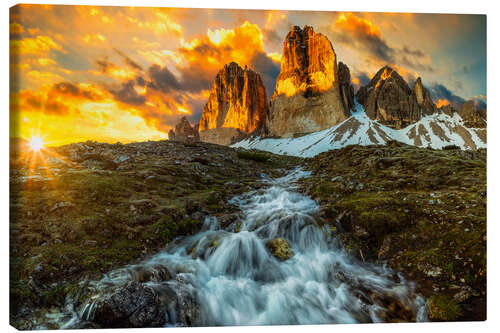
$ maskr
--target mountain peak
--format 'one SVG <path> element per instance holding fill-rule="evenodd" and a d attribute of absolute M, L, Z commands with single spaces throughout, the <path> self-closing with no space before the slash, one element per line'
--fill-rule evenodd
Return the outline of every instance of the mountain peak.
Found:
<path fill-rule="evenodd" d="M 412 90 L 408 84 L 399 74 L 396 70 L 386 65 L 378 71 L 367 85 L 360 88 L 356 95 L 358 102 L 364 106 L 367 116 L 372 119 L 380 121 L 383 124 L 393 128 L 400 129 L 418 121 L 423 116 L 435 113 L 437 109 L 431 98 L 429 93 L 422 83 L 421 78 L 416 79 Z"/>
<path fill-rule="evenodd" d="M 320 33 L 315 33 L 313 28 L 309 26 L 302 28 L 294 26 L 287 35 L 283 43 L 282 59 L 280 72 L 278 76 L 274 93 L 271 102 L 271 108 L 267 123 L 267 129 L 270 135 L 277 136 L 293 136 L 297 134 L 311 132 L 327 128 L 349 117 L 349 106 L 344 105 L 340 90 L 339 75 L 337 65 L 337 58 L 332 45 L 326 36 Z"/>
<path fill-rule="evenodd" d="M 218 73 L 213 83 L 208 101 L 203 110 L 199 125 L 200 135 L 202 141 L 226 145 L 231 143 L 234 137 L 238 137 L 245 134 L 248 134 L 263 126 L 266 116 L 268 107 L 266 93 L 260 75 L 247 67 L 243 69 L 235 62 L 231 62 L 223 67 Z"/>

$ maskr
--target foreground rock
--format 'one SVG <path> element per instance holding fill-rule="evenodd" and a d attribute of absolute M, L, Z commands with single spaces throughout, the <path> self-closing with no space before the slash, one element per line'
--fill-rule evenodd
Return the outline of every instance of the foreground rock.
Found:
<path fill-rule="evenodd" d="M 363 105 L 367 116 L 371 119 L 376 120 L 387 126 L 397 129 L 403 128 L 420 120 L 423 116 L 430 115 L 436 112 L 437 108 L 432 101 L 429 93 L 423 86 L 420 77 L 416 81 L 412 90 L 405 80 L 392 68 L 385 66 L 377 72 L 368 85 L 361 87 L 357 92 L 356 97 L 359 103 Z"/>
<path fill-rule="evenodd" d="M 199 142 L 200 140 L 198 129 L 198 123 L 193 127 L 184 115 L 175 127 L 175 131 L 170 129 L 169 134 L 169 140 L 173 141 L 188 142 Z"/>
<path fill-rule="evenodd" d="M 228 145 L 237 139 L 243 137 L 259 128 L 264 124 L 268 108 L 265 89 L 259 74 L 247 68 L 243 69 L 235 62 L 232 62 L 219 71 L 212 86 L 208 101 L 204 108 L 200 121 L 199 128 L 201 141 L 224 145 Z"/>
<path fill-rule="evenodd" d="M 330 42 L 327 37 L 319 33 L 315 33 L 312 27 L 306 26 L 302 29 L 296 26 L 291 29 L 284 41 L 280 74 L 277 79 L 276 86 L 271 102 L 269 116 L 266 123 L 266 128 L 269 136 L 291 137 L 297 135 L 319 131 L 330 127 L 346 119 L 350 115 L 349 110 L 352 100 L 350 82 L 350 76 L 346 65 L 342 65 L 341 82 L 339 78 L 339 72 L 336 55 Z"/>
<path fill-rule="evenodd" d="M 280 260 L 283 261 L 290 259 L 294 254 L 288 243 L 285 239 L 281 238 L 275 238 L 271 240 L 266 244 L 269 249 L 274 256 Z"/>

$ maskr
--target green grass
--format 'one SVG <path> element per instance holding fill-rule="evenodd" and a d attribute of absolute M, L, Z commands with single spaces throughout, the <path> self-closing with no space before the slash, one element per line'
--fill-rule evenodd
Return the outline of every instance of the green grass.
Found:
<path fill-rule="evenodd" d="M 268 154 L 262 152 L 252 151 L 238 151 L 237 153 L 237 157 L 241 159 L 252 160 L 258 162 L 266 162 L 270 159 L 269 158 Z"/>

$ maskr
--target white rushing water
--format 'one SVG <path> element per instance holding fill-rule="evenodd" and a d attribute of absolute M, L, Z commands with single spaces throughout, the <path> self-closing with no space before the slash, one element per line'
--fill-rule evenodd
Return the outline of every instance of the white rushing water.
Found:
<path fill-rule="evenodd" d="M 298 170 L 280 179 L 264 179 L 269 186 L 262 190 L 250 192 L 233 199 L 232 203 L 239 205 L 242 212 L 241 218 L 223 231 L 214 217 L 208 218 L 201 233 L 175 241 L 166 250 L 139 264 L 125 267 L 114 271 L 95 284 L 95 289 L 104 291 L 132 280 L 143 281 L 145 275 L 156 277 L 143 282 L 160 294 L 166 288 L 185 295 L 189 294 L 197 303 L 200 320 L 189 324 L 199 326 L 224 325 L 303 324 L 324 324 L 386 321 L 388 311 L 380 300 L 395 300 L 414 315 L 417 321 L 426 321 L 425 301 L 414 293 L 414 285 L 387 268 L 361 262 L 347 254 L 338 241 L 332 237 L 328 226 L 319 226 L 314 216 L 320 207 L 310 198 L 295 191 L 294 182 L 308 173 Z M 266 246 L 267 241 L 279 236 L 288 241 L 295 255 L 283 262 L 273 256 Z M 92 320 L 95 299 L 90 301 L 70 323 L 80 318 Z M 170 307 L 166 312 L 167 325 L 178 325 L 179 308 Z M 169 271 L 165 279 L 163 270 Z"/>

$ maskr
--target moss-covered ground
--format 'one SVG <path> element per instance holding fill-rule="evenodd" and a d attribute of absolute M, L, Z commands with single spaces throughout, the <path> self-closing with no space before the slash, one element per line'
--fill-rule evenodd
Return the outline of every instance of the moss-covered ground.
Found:
<path fill-rule="evenodd" d="M 424 149 L 393 142 L 386 146 L 349 146 L 340 150 L 323 153 L 305 162 L 308 169 L 312 171 L 312 177 L 303 180 L 303 189 L 321 204 L 323 222 L 331 225 L 331 229 L 344 243 L 347 249 L 362 260 L 383 262 L 405 274 L 407 279 L 418 281 L 419 290 L 429 301 L 429 313 L 432 320 L 485 320 L 486 294 L 486 151 L 463 151 L 454 148 L 441 150 Z"/>

